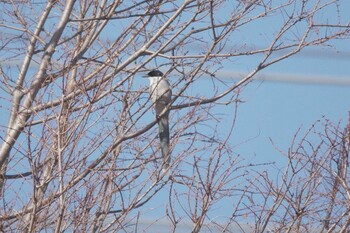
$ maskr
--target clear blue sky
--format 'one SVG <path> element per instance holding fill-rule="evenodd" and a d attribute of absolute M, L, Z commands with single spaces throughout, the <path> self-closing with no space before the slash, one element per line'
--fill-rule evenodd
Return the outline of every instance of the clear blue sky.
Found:
<path fill-rule="evenodd" d="M 236 127 L 236 132 L 232 139 L 232 143 L 239 143 L 251 139 L 247 142 L 239 146 L 237 149 L 247 157 L 251 156 L 263 162 L 272 161 L 279 161 L 279 154 L 273 147 L 270 142 L 269 137 L 283 150 L 287 151 L 293 136 L 300 127 L 302 134 L 314 123 L 324 117 L 334 122 L 342 121 L 342 125 L 346 124 L 350 108 L 350 85 L 338 85 L 336 82 L 332 84 L 334 79 L 346 80 L 350 84 L 350 40 L 339 40 L 333 42 L 335 48 L 315 48 L 307 50 L 305 52 L 271 66 L 268 70 L 263 72 L 267 80 L 269 79 L 269 75 L 281 74 L 281 81 L 284 76 L 292 77 L 295 76 L 299 81 L 305 80 L 305 82 L 283 82 L 257 80 L 250 84 L 242 90 L 241 97 L 244 102 L 239 107 L 239 112 Z M 330 84 L 307 83 L 310 78 L 320 78 L 320 80 L 327 80 Z"/>
<path fill-rule="evenodd" d="M 343 125 L 347 123 L 350 107 L 350 39 L 338 39 L 330 42 L 325 46 L 321 46 L 309 48 L 294 56 L 271 66 L 262 72 L 267 81 L 255 80 L 242 90 L 240 98 L 245 102 L 238 107 L 238 117 L 233 135 L 230 142 L 234 145 L 238 145 L 235 149 L 249 160 L 264 162 L 276 162 L 283 167 L 283 160 L 279 154 L 273 147 L 269 139 L 270 137 L 281 150 L 287 151 L 293 136 L 300 127 L 302 135 L 314 123 L 324 117 L 334 122 L 342 121 Z M 274 34 L 269 32 L 278 22 L 278 18 L 272 17 L 263 20 L 261 25 L 252 24 L 246 31 L 240 30 L 241 41 L 260 49 L 269 40 L 265 39 Z M 237 59 L 230 63 L 224 64 L 223 71 L 228 74 L 241 73 L 245 74 L 252 70 L 254 58 L 248 56 Z M 348 22 L 349 17 L 346 9 L 350 9 L 350 1 L 342 1 L 339 10 L 340 18 L 336 17 L 329 9 L 316 16 L 325 19 L 329 22 Z M 271 75 L 281 80 L 285 77 L 291 78 L 295 77 L 296 82 L 284 82 L 268 81 Z M 308 80 L 327 80 L 328 84 L 319 84 L 315 82 L 308 83 Z M 347 85 L 338 85 L 336 80 L 346 80 Z M 222 107 L 222 112 L 227 114 L 227 110 Z M 222 131 L 228 129 L 222 124 Z M 231 116 L 227 116 L 228 121 Z"/>

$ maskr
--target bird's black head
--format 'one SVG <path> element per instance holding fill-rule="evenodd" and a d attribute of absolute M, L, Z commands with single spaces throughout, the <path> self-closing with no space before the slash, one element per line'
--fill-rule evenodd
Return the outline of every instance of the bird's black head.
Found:
<path fill-rule="evenodd" d="M 155 70 L 150 71 L 147 75 L 151 77 L 163 76 L 163 73 L 160 71 L 155 69 Z"/>

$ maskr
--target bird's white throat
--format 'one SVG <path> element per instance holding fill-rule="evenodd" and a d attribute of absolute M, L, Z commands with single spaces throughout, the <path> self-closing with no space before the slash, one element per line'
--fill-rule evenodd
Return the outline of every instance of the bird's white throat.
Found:
<path fill-rule="evenodd" d="M 162 78 L 161 76 L 152 76 L 154 77 L 150 76 L 149 78 L 151 87 L 153 85 L 157 85 L 160 81 Z"/>

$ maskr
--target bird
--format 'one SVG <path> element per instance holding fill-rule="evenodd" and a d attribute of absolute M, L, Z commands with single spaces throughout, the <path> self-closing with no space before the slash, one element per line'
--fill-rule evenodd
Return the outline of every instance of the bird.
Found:
<path fill-rule="evenodd" d="M 163 113 L 163 112 L 171 102 L 172 92 L 171 86 L 167 79 L 161 71 L 154 69 L 149 72 L 145 77 L 148 77 L 150 82 L 150 99 L 152 100 L 155 110 L 158 122 L 159 133 L 161 154 L 162 154 L 163 162 L 162 168 L 164 172 L 167 170 L 170 164 L 169 136 L 170 132 L 169 131 L 169 111 Z"/>

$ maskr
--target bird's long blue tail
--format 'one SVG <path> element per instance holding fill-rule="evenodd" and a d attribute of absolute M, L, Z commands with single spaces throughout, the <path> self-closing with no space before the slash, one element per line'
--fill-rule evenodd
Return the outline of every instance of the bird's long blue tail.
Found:
<path fill-rule="evenodd" d="M 163 170 L 165 170 L 169 167 L 170 161 L 169 141 L 169 127 L 168 116 L 169 114 L 167 113 L 160 118 L 158 122 L 159 130 L 160 146 L 163 159 L 163 167 L 162 165 Z"/>

